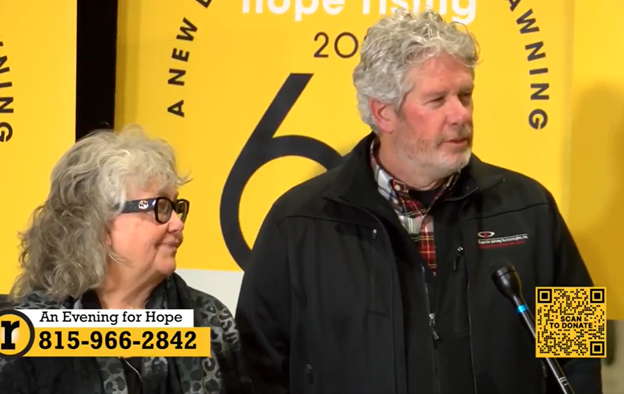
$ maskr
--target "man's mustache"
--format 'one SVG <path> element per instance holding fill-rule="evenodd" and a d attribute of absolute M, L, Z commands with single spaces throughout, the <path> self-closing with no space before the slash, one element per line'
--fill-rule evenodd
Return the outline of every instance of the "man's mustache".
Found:
<path fill-rule="evenodd" d="M 468 125 L 464 125 L 455 130 L 454 133 L 444 138 L 444 141 L 447 141 L 463 139 L 467 139 L 471 137 L 473 133 L 472 126 Z"/>

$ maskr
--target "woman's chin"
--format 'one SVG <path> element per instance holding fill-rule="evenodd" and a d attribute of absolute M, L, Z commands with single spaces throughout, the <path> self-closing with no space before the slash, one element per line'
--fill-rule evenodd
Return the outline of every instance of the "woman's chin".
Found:
<path fill-rule="evenodd" d="M 176 269 L 176 265 L 177 266 L 175 257 L 168 257 L 156 262 L 155 267 L 156 271 L 164 275 L 164 276 L 168 276 L 172 274 Z"/>

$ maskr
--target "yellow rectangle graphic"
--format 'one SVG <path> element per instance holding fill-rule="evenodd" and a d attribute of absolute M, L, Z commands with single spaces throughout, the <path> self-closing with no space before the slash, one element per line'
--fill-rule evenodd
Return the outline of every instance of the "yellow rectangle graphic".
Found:
<path fill-rule="evenodd" d="M 210 328 L 200 328 L 35 328 L 35 334 L 32 348 L 26 353 L 24 357 L 170 357 L 210 357 L 210 347 L 211 339 Z"/>
<path fill-rule="evenodd" d="M 605 287 L 536 287 L 536 358 L 606 358 L 606 327 L 607 319 L 606 314 L 607 308 Z"/>

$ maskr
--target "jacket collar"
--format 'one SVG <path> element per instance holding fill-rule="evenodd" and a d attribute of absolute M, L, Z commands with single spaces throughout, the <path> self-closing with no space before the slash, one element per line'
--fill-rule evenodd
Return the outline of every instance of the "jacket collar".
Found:
<path fill-rule="evenodd" d="M 373 207 L 387 204 L 383 197 L 378 193 L 369 158 L 370 145 L 375 138 L 375 134 L 371 133 L 359 141 L 350 153 L 346 156 L 342 166 L 337 169 L 338 174 L 326 192 L 326 197 L 339 201 L 366 207 Z M 468 165 L 461 172 L 460 177 L 454 186 L 449 191 L 445 200 L 460 200 L 476 192 L 482 192 L 494 186 L 503 180 L 503 175 L 493 167 L 481 161 L 477 156 L 473 154 Z"/>

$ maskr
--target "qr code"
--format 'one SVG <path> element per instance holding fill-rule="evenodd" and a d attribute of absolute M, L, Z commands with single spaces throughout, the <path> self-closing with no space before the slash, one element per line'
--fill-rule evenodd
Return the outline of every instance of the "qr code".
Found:
<path fill-rule="evenodd" d="M 536 357 L 563 358 L 606 358 L 606 288 L 602 287 L 537 287 L 536 292 L 536 321 L 535 325 L 536 333 Z"/>

